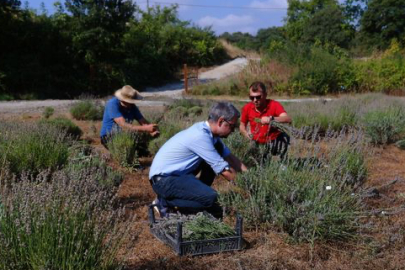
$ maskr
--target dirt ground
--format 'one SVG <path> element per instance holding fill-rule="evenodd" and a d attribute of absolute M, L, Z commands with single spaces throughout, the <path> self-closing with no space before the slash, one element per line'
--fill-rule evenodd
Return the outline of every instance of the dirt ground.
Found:
<path fill-rule="evenodd" d="M 134 217 L 134 221 L 129 229 L 129 237 L 120 253 L 127 265 L 126 270 L 145 269 L 235 269 L 239 270 L 250 269 L 405 269 L 405 151 L 391 145 L 384 148 L 375 148 L 371 151 L 370 161 L 368 165 L 369 175 L 364 187 L 368 190 L 365 200 L 365 208 L 371 211 L 373 215 L 363 218 L 364 228 L 359 233 L 361 237 L 357 240 L 347 243 L 316 243 L 312 248 L 310 244 L 299 244 L 289 243 L 287 235 L 273 231 L 268 232 L 249 230 L 244 230 L 244 237 L 249 244 L 244 251 L 194 257 L 179 257 L 167 246 L 157 240 L 149 231 L 147 212 L 147 207 L 155 197 L 148 180 L 148 174 L 151 158 L 143 158 L 142 163 L 146 168 L 141 171 L 133 172 L 123 171 L 125 175 L 123 183 L 119 187 L 118 195 L 121 201 L 125 206 L 128 217 Z M 100 144 L 98 133 L 101 126 L 101 122 L 74 121 L 84 132 L 84 138 L 90 142 L 97 150 L 107 155 L 109 154 Z M 22 114 L 9 116 L 2 114 L 0 118 L 15 121 L 35 121 L 41 118 L 40 114 Z M 226 185 L 225 180 L 217 179 L 216 186 Z"/>

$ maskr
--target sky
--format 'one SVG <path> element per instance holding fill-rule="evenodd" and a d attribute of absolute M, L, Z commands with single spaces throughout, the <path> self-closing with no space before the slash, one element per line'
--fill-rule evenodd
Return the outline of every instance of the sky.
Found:
<path fill-rule="evenodd" d="M 181 20 L 189 21 L 194 24 L 203 27 L 211 26 L 215 33 L 219 35 L 225 32 L 233 33 L 234 32 L 246 32 L 255 35 L 259 29 L 275 26 L 280 26 L 284 24 L 283 20 L 287 12 L 287 0 L 176 0 L 149 0 L 149 7 L 156 5 L 169 6 L 175 3 L 179 4 L 178 15 Z M 22 0 L 23 3 L 28 2 L 29 7 L 41 11 L 40 7 L 42 2 L 45 4 L 45 7 L 49 14 L 54 12 L 53 4 L 56 0 L 30 0 L 26 1 Z M 142 9 L 146 9 L 147 4 L 147 0 L 133 1 Z M 59 1 L 64 3 L 64 0 Z"/>

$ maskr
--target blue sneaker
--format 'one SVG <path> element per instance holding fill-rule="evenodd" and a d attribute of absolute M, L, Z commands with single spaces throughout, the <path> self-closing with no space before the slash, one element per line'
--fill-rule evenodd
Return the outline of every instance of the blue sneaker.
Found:
<path fill-rule="evenodd" d="M 163 206 L 161 200 L 160 201 L 157 197 L 152 203 L 152 205 L 156 205 L 153 208 L 155 212 L 155 214 L 159 215 L 162 219 L 163 218 L 168 216 L 168 208 Z"/>

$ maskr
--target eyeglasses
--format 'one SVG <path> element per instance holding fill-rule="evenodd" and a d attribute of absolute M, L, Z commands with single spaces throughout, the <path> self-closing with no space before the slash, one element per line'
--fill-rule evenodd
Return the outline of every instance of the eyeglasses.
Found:
<path fill-rule="evenodd" d="M 249 99 L 252 101 L 256 99 L 259 100 L 262 98 L 262 95 L 259 95 L 255 96 L 249 96 Z"/>
<path fill-rule="evenodd" d="M 238 123 L 237 122 L 233 123 L 233 124 L 228 121 L 224 119 L 225 122 L 227 122 L 231 129 L 235 129 L 235 127 L 236 127 Z"/>

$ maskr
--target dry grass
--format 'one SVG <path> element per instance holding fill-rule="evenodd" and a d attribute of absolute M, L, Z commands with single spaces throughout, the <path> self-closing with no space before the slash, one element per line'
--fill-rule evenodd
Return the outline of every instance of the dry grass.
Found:
<path fill-rule="evenodd" d="M 225 49 L 227 53 L 232 59 L 240 57 L 255 58 L 260 58 L 260 56 L 257 52 L 251 51 L 246 51 L 239 48 L 235 46 L 223 39 L 220 39 L 220 42 Z"/>

